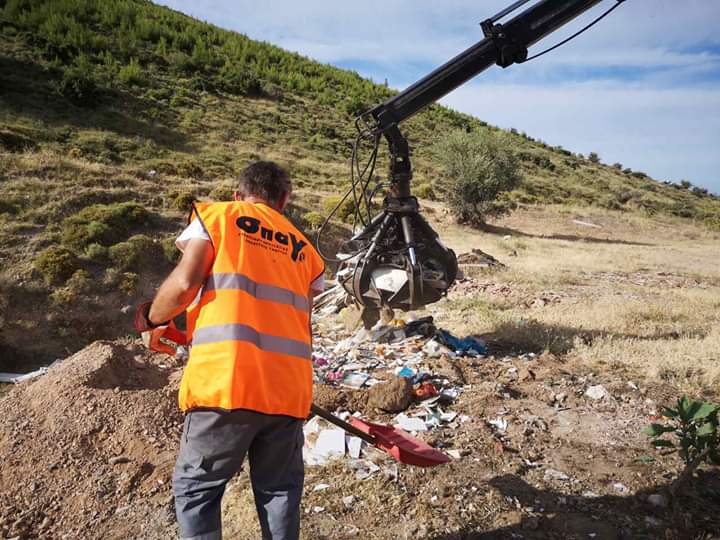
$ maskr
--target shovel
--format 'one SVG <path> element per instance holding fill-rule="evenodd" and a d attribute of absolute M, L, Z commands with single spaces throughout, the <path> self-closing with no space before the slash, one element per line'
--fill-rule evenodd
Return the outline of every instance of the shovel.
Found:
<path fill-rule="evenodd" d="M 318 416 L 387 453 L 401 463 L 422 467 L 433 467 L 447 462 L 451 459 L 445 454 L 435 449 L 426 443 L 413 437 L 403 430 L 384 425 L 368 422 L 355 417 L 351 417 L 351 423 L 343 421 L 328 411 L 312 403 L 310 412 Z M 187 342 L 185 332 L 169 326 L 161 337 L 179 345 L 185 345 Z"/>
<path fill-rule="evenodd" d="M 345 422 L 319 406 L 311 404 L 311 412 L 351 434 L 358 437 L 379 449 L 389 454 L 398 461 L 405 464 L 423 467 L 433 467 L 450 461 L 449 457 L 426 443 L 413 437 L 403 430 L 389 426 L 368 422 L 355 417 L 351 417 L 351 423 Z"/>

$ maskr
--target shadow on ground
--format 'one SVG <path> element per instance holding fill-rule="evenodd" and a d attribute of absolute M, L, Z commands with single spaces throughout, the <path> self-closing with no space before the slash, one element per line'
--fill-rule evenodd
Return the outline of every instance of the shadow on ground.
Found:
<path fill-rule="evenodd" d="M 720 472 L 716 469 L 700 473 L 694 484 L 668 508 L 655 506 L 648 502 L 647 497 L 652 494 L 663 493 L 667 486 L 660 486 L 629 496 L 611 496 L 587 497 L 537 489 L 516 475 L 505 475 L 494 478 L 489 483 L 507 499 L 525 508 L 543 509 L 542 513 L 536 512 L 534 517 L 522 517 L 520 523 L 491 531 L 478 532 L 482 525 L 469 527 L 465 530 L 447 535 L 434 536 L 432 540 L 549 540 L 586 540 L 720 540 Z"/>
<path fill-rule="evenodd" d="M 492 234 L 500 235 L 504 236 L 508 235 L 526 238 L 531 238 L 557 240 L 561 240 L 575 242 L 581 242 L 601 244 L 618 245 L 643 246 L 646 247 L 654 246 L 654 244 L 616 239 L 591 237 L 566 234 L 536 235 L 524 232 L 519 230 L 506 227 L 491 225 L 488 224 L 483 227 L 483 231 Z"/>
<path fill-rule="evenodd" d="M 149 361 L 135 360 L 133 352 L 121 347 L 115 347 L 115 352 L 111 361 L 105 363 L 88 375 L 84 385 L 88 387 L 97 389 L 128 390 L 134 391 L 145 390 L 158 390 L 167 386 L 169 377 L 169 370 Z"/>
<path fill-rule="evenodd" d="M 533 320 L 524 320 L 520 323 L 505 323 L 496 327 L 493 332 L 475 335 L 487 343 L 489 352 L 496 355 L 528 353 L 527 352 L 541 353 L 546 350 L 557 355 L 565 354 L 573 349 L 578 341 L 586 345 L 592 344 L 595 340 L 604 338 L 617 339 L 630 339 L 644 341 L 673 340 L 686 336 L 674 331 L 643 335 L 621 333 L 571 327 L 555 324 L 548 324 Z M 693 332 L 692 337 L 703 338 L 707 334 L 700 332 Z"/>

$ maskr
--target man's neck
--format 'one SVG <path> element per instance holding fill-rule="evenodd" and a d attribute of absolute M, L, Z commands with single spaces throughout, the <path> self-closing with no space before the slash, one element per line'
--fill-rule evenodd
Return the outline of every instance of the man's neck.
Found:
<path fill-rule="evenodd" d="M 242 199 L 243 202 L 248 202 L 254 204 L 263 204 L 277 211 L 279 211 L 277 207 L 266 200 L 262 198 L 251 196 L 247 196 Z"/>

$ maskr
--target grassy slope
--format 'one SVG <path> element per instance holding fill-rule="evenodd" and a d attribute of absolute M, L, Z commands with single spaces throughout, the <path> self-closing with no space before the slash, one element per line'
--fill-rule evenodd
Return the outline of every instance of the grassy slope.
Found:
<path fill-rule="evenodd" d="M 391 95 L 387 89 L 350 74 L 216 28 L 144 1 L 126 0 L 110 3 L 88 0 L 59 0 L 43 2 L 16 1 L 0 3 L 4 8 L 0 31 L 0 202 L 0 251 L 5 275 L 0 284 L 0 357 L 17 365 L 31 357 L 45 359 L 75 349 L 94 337 L 108 337 L 130 330 L 120 308 L 152 293 L 152 288 L 171 264 L 159 249 L 151 258 L 152 264 L 119 264 L 104 252 L 90 256 L 86 246 L 70 246 L 84 275 L 67 283 L 46 284 L 33 262 L 45 248 L 63 243 L 72 216 L 90 205 L 137 202 L 149 211 L 149 219 L 121 232 L 122 241 L 132 234 L 144 233 L 159 242 L 178 231 L 189 196 L 223 198 L 234 175 L 249 161 L 262 157 L 278 160 L 289 167 L 301 194 L 297 220 L 308 210 L 322 210 L 322 198 L 340 191 L 346 180 L 354 113 Z M 720 218 L 719 200 L 629 174 L 517 134 L 513 136 L 528 182 L 511 196 L 522 204 L 564 203 L 601 206 L 628 212 L 644 211 L 673 222 L 682 217 L 711 224 Z M 415 149 L 416 184 L 425 186 L 441 175 L 427 150 L 438 135 L 460 128 L 479 131 L 495 129 L 475 119 L 435 106 L 408 122 L 406 131 Z M 79 71 L 92 81 L 92 107 L 62 84 Z M 7 310 L 20 302 L 28 307 L 20 313 Z"/>

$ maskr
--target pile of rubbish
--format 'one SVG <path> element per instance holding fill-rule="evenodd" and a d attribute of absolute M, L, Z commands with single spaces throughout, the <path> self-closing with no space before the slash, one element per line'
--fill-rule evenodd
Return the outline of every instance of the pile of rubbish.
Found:
<path fill-rule="evenodd" d="M 405 321 L 394 319 L 385 324 L 378 322 L 372 329 L 361 328 L 347 338 L 339 339 L 342 325 L 314 340 L 313 366 L 316 385 L 325 385 L 338 391 L 367 392 L 367 406 L 365 413 L 376 413 L 386 418 L 392 413 L 390 424 L 415 436 L 438 430 L 455 428 L 470 418 L 449 410 L 463 391 L 463 385 L 447 374 L 434 371 L 432 365 L 440 359 L 452 363 L 460 357 L 483 357 L 487 352 L 484 341 L 471 336 L 460 338 L 445 330 L 436 328 L 430 315 L 414 320 Z M 384 455 L 360 439 L 349 435 L 316 416 L 306 423 L 304 457 L 307 465 L 325 465 L 329 460 L 347 457 L 358 478 L 365 478 L 382 469 L 375 463 Z M 339 418 L 346 420 L 351 416 L 361 417 L 360 411 L 339 409 L 334 411 Z M 460 459 L 460 451 L 448 450 L 448 455 Z M 325 303 L 324 309 L 331 312 L 327 307 L 333 304 Z"/>

